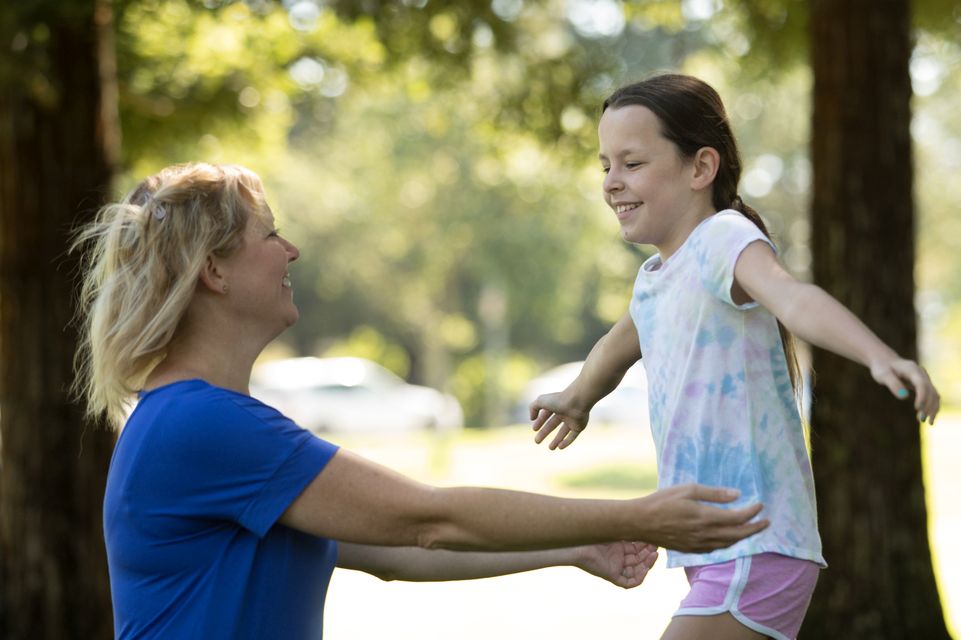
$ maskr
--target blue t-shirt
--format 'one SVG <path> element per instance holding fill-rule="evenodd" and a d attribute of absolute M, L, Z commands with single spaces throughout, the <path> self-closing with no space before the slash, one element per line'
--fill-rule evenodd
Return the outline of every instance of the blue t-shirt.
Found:
<path fill-rule="evenodd" d="M 104 502 L 104 526 L 117 638 L 231 638 L 321 639 L 324 601 L 337 553 L 336 543 L 279 525 L 276 521 L 336 453 L 337 447 L 303 430 L 274 409 L 249 396 L 191 379 L 144 392 L 122 433 L 112 456 Z"/>

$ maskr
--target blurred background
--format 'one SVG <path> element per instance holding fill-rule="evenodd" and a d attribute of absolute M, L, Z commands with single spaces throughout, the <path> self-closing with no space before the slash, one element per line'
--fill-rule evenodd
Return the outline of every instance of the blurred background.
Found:
<path fill-rule="evenodd" d="M 246 164 L 262 176 L 282 231 L 302 250 L 291 270 L 302 320 L 278 341 L 267 357 L 353 355 L 372 359 L 406 380 L 450 392 L 461 402 L 468 427 L 488 427 L 507 423 L 524 384 L 549 367 L 583 359 L 590 347 L 625 310 L 636 269 L 648 250 L 621 242 L 617 223 L 602 201 L 595 126 L 601 101 L 616 87 L 658 71 L 677 70 L 697 75 L 715 86 L 725 100 L 745 161 L 741 195 L 768 221 L 787 265 L 797 276 L 810 279 L 808 206 L 811 177 L 809 146 L 811 73 L 806 57 L 805 13 L 797 2 L 725 3 L 715 0 L 623 3 L 610 0 L 454 2 L 341 3 L 335 8 L 319 0 L 188 3 L 184 0 L 123 2 L 116 17 L 124 169 L 118 190 L 170 163 L 198 159 Z M 948 401 L 961 402 L 961 368 L 951 364 L 961 342 L 961 155 L 959 10 L 931 18 L 937 30 L 918 29 L 911 63 L 918 227 L 917 297 L 924 359 Z"/>
<path fill-rule="evenodd" d="M 79 95 L 50 71 L 86 78 L 57 45 L 74 18 L 90 8 L 99 48 L 100 109 L 120 126 L 97 131 L 104 148 L 108 190 L 81 189 L 86 216 L 100 196 L 118 196 L 146 175 L 172 163 L 196 160 L 244 164 L 260 174 L 281 230 L 302 252 L 290 269 L 301 321 L 267 349 L 255 373 L 255 390 L 328 438 L 426 481 L 442 484 L 478 483 L 571 495 L 624 497 L 655 489 L 643 371 L 633 372 L 598 414 L 596 430 L 561 455 L 533 446 L 525 409 L 536 394 L 566 385 L 595 341 L 625 312 L 636 270 L 650 250 L 622 242 L 616 220 L 603 203 L 595 132 L 601 102 L 614 88 L 660 71 L 690 72 L 713 84 L 724 100 L 745 161 L 740 193 L 767 221 L 786 265 L 800 279 L 811 280 L 812 122 L 811 3 L 797 0 L 482 0 L 20 0 L 0 6 L 0 78 L 70 130 L 72 120 L 56 113 Z M 920 357 L 939 386 L 946 409 L 942 427 L 922 430 L 928 530 L 947 627 L 961 619 L 960 558 L 947 541 L 961 539 L 957 428 L 961 423 L 961 179 L 961 4 L 951 0 L 918 0 L 910 5 L 911 157 L 903 161 L 914 177 L 914 294 Z M 329 638 L 523 637 L 658 636 L 684 591 L 683 575 L 662 570 L 662 559 L 645 587 L 627 593 L 566 568 L 464 585 L 405 585 L 337 572 L 327 612 Z M 35 422 L 16 426 L 14 383 L 52 366 L 41 358 L 4 356 L 4 437 L 8 450 L 25 448 L 11 434 L 46 438 L 53 456 L 79 457 L 80 443 L 35 435 Z M 19 458 L 4 451 L 3 505 L 42 502 L 16 481 Z M 43 136 L 13 117 L 0 130 L 0 142 L 21 134 L 41 148 Z M 7 564 L 25 544 L 8 517 L 3 540 Z M 1 237 L 7 257 L 26 235 L 7 222 Z M 5 594 L 8 625 L 25 606 L 10 586 Z M 8 190 L 13 188 L 16 153 L 0 154 Z M 3 314 L 12 323 L 23 317 L 5 292 Z M 877 19 L 888 5 L 866 3 L 863 20 Z M 61 178 L 79 172 L 83 162 L 61 162 Z M 41 201 L 54 179 L 26 196 Z M 6 261 L 5 279 L 24 274 Z M 16 110 L 0 95 L 0 116 Z M 77 511 L 97 512 L 93 498 Z"/>

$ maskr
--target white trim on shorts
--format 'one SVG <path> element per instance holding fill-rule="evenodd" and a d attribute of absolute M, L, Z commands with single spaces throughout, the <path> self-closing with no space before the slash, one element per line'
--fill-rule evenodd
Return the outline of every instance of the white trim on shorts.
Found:
<path fill-rule="evenodd" d="M 739 622 L 750 629 L 778 640 L 792 640 L 780 632 L 754 621 L 749 618 L 738 609 L 739 602 L 747 583 L 751 565 L 751 556 L 736 558 L 734 572 L 723 603 L 717 607 L 694 608 L 690 607 L 680 608 L 671 616 L 689 615 L 708 616 L 729 613 Z"/>

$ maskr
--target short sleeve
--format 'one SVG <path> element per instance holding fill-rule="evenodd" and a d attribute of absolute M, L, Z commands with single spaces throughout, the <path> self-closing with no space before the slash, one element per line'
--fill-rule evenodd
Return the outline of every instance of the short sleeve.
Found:
<path fill-rule="evenodd" d="M 692 247 L 696 259 L 699 278 L 706 289 L 714 296 L 726 303 L 740 309 L 752 308 L 758 304 L 754 302 L 738 305 L 733 301 L 731 291 L 734 281 L 734 271 L 737 260 L 743 250 L 753 242 L 760 241 L 768 245 L 776 252 L 776 247 L 753 222 L 735 210 L 725 210 L 710 217 L 696 229 L 692 237 Z"/>
<path fill-rule="evenodd" d="M 250 397 L 215 388 L 207 388 L 202 401 L 198 398 L 185 398 L 164 415 L 161 443 L 166 451 L 158 459 L 167 461 L 165 489 L 183 514 L 189 517 L 227 520 L 239 524 L 261 538 L 336 453 L 337 447 L 301 428 L 274 409 Z"/>

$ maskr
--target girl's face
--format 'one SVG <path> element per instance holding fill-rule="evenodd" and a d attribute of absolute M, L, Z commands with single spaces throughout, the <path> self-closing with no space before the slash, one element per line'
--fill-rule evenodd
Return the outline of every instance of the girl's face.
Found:
<path fill-rule="evenodd" d="M 658 118 L 647 107 L 631 105 L 618 108 L 607 108 L 599 122 L 600 160 L 606 175 L 603 184 L 604 198 L 619 220 L 624 240 L 635 243 L 655 245 L 665 259 L 679 247 L 693 227 L 689 225 L 691 214 L 698 200 L 691 186 L 693 164 L 682 157 L 676 145 L 662 136 Z"/>

